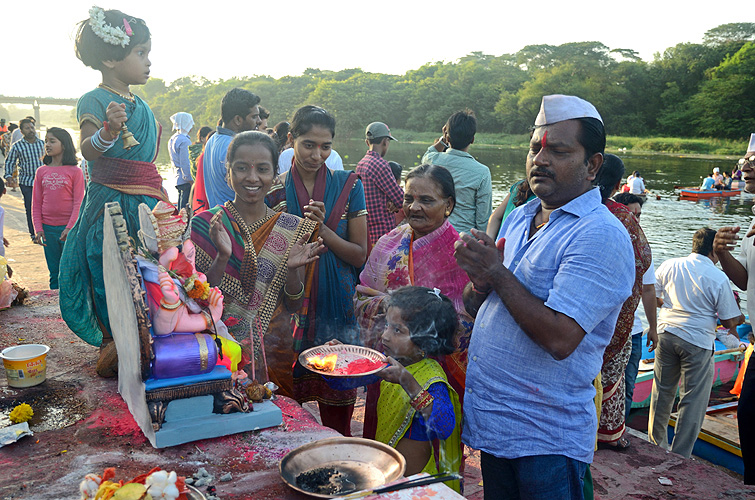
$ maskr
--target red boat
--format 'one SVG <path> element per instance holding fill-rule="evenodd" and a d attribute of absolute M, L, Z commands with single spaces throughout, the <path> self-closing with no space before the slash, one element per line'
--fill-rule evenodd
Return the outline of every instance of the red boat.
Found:
<path fill-rule="evenodd" d="M 723 190 L 719 190 L 711 189 L 705 190 L 695 187 L 691 187 L 689 188 L 684 188 L 680 190 L 680 197 L 683 199 L 706 199 L 722 197 L 732 197 L 741 194 L 741 189 Z"/>

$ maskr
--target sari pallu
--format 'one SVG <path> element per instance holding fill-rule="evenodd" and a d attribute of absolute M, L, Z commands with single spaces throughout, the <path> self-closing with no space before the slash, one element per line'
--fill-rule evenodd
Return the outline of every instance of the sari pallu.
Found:
<path fill-rule="evenodd" d="M 461 407 L 457 393 L 450 385 L 446 379 L 444 371 L 437 362 L 431 359 L 426 358 L 421 361 L 405 367 L 424 390 L 436 383 L 442 383 L 446 385 L 454 409 L 455 425 L 454 430 L 449 438 L 439 443 L 437 464 L 433 451 L 423 471 L 432 474 L 439 472 L 458 473 L 462 464 L 461 443 Z M 395 448 L 410 427 L 415 413 L 408 395 L 401 385 L 382 381 L 380 385 L 381 389 L 377 408 L 378 430 L 375 439 Z M 460 491 L 459 480 L 445 483 L 456 491 Z"/>
<path fill-rule="evenodd" d="M 199 214 L 192 219 L 191 238 L 197 247 L 196 266 L 198 271 L 207 273 L 218 252 L 210 238 L 210 222 L 215 213 L 221 213 L 221 222 L 231 238 L 232 253 L 219 286 L 224 296 L 223 322 L 233 317 L 238 322 L 228 327 L 229 331 L 242 347 L 242 352 L 249 358 L 253 357 L 256 366 L 263 366 L 266 358 L 270 377 L 280 387 L 290 391 L 291 383 L 290 369 L 292 361 L 286 364 L 277 362 L 282 351 L 284 355 L 291 352 L 290 330 L 286 332 L 274 331 L 269 328 L 274 317 L 280 314 L 290 323 L 290 316 L 282 305 L 281 294 L 287 278 L 287 263 L 291 248 L 305 234 L 313 234 L 316 230 L 316 222 L 283 213 L 271 213 L 250 226 L 245 223 L 231 201 Z"/>
<path fill-rule="evenodd" d="M 161 179 L 153 163 L 159 145 L 158 124 L 146 103 L 136 96 L 133 103 L 115 94 L 98 88 L 82 96 L 77 107 L 77 114 L 80 124 L 89 122 L 99 128 L 106 117 L 105 111 L 110 101 L 126 104 L 129 129 L 140 143 L 129 150 L 123 148 L 123 141 L 119 138 L 113 146 L 95 162 L 88 162 L 93 177 L 90 181 L 80 208 L 78 220 L 69 233 L 62 252 L 59 277 L 59 303 L 62 316 L 71 330 L 83 340 L 93 345 L 101 345 L 103 337 L 111 337 L 103 276 L 102 253 L 104 204 L 110 202 L 119 202 L 129 234 L 135 243 L 139 241 L 137 234 L 139 228 L 138 207 L 142 202 L 153 208 L 164 195 L 161 189 Z"/>
<path fill-rule="evenodd" d="M 644 234 L 637 220 L 624 206 L 609 199 L 605 203 L 606 207 L 616 216 L 628 231 L 633 246 L 635 261 L 635 280 L 632 290 L 632 294 L 623 304 L 619 314 L 614 334 L 604 353 L 601 377 L 603 388 L 603 396 L 598 431 L 598 442 L 614 442 L 621 438 L 625 429 L 625 406 L 626 402 L 624 373 L 631 351 L 631 331 L 634 320 L 634 313 L 640 302 L 642 290 L 642 278 L 651 264 L 651 250 Z"/>
<path fill-rule="evenodd" d="M 201 152 L 196 162 L 197 168 L 196 176 L 192 198 L 192 213 L 197 214 L 210 208 L 207 200 L 207 196 L 204 183 L 204 167 L 203 169 L 204 152 Z"/>
<path fill-rule="evenodd" d="M 323 344 L 333 338 L 347 344 L 358 344 L 357 323 L 353 308 L 357 269 L 339 258 L 333 252 L 329 251 L 321 255 L 315 265 L 308 269 L 304 305 L 295 318 L 294 337 L 294 350 L 298 353 L 308 348 Z M 348 239 L 348 223 L 350 219 L 367 215 L 363 187 L 354 173 L 347 171 L 332 171 L 323 166 L 319 171 L 311 198 L 324 202 L 326 211 L 325 216 L 326 225 L 343 239 Z M 296 399 L 300 402 L 315 401 L 334 406 L 351 406 L 356 398 L 356 390 L 340 391 L 331 389 L 320 376 L 309 371 L 297 362 L 294 368 L 294 386 Z M 302 217 L 310 198 L 303 185 L 296 169 L 292 168 L 287 174 L 284 185 L 275 186 L 266 199 L 267 206 Z"/>

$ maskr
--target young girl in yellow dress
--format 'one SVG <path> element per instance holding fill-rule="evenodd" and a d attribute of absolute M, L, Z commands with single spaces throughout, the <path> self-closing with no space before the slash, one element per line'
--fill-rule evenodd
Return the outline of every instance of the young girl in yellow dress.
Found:
<path fill-rule="evenodd" d="M 429 356 L 453 353 L 458 319 L 453 303 L 437 289 L 414 286 L 407 286 L 394 291 L 390 295 L 386 316 L 386 324 L 382 336 L 382 344 L 390 364 L 375 375 L 348 379 L 325 377 L 329 384 L 335 388 L 342 389 L 370 384 L 382 379 L 377 407 L 377 425 L 376 440 L 390 445 L 402 453 L 406 460 L 406 476 L 422 472 L 458 473 L 461 465 L 460 438 L 461 411 L 458 395 L 450 385 L 440 364 Z M 439 441 L 439 454 L 436 458 L 433 451 L 433 441 Z M 448 485 L 459 491 L 459 481 L 452 481 Z M 329 345 L 340 343 L 332 340 Z"/>

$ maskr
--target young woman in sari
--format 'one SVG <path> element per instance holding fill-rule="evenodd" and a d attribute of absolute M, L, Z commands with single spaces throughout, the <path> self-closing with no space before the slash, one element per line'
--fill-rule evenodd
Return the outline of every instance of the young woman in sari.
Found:
<path fill-rule="evenodd" d="M 618 318 L 614 334 L 605 351 L 601 371 L 602 399 L 599 417 L 598 438 L 598 447 L 619 450 L 629 448 L 629 442 L 624 436 L 625 428 L 625 369 L 632 351 L 631 334 L 635 312 L 641 298 L 642 288 L 642 278 L 651 263 L 651 250 L 644 234 L 637 220 L 626 207 L 609 198 L 617 191 L 624 172 L 623 162 L 616 155 L 606 154 L 603 166 L 595 182 L 600 189 L 604 204 L 624 225 L 630 236 L 635 256 L 635 281 L 631 295 L 623 305 Z"/>
<path fill-rule="evenodd" d="M 464 308 L 462 293 L 469 280 L 467 275 L 458 265 L 453 256 L 454 244 L 460 236 L 447 220 L 455 205 L 455 192 L 453 178 L 448 170 L 441 166 L 422 164 L 407 174 L 403 209 L 409 224 L 399 226 L 379 239 L 362 271 L 355 301 L 355 307 L 364 345 L 380 349 L 379 336 L 382 331 L 390 291 L 412 285 L 437 288 L 452 301 L 459 317 L 459 324 L 454 353 L 437 358 L 456 392 L 463 398 L 467 359 L 466 354 L 473 325 L 473 321 Z M 369 386 L 364 431 L 364 437 L 374 437 L 376 426 L 371 409 L 375 407 L 378 394 L 378 386 Z"/>
<path fill-rule="evenodd" d="M 76 38 L 76 54 L 83 63 L 101 72 L 103 81 L 97 88 L 83 95 L 78 101 L 77 113 L 81 134 L 81 151 L 89 166 L 90 178 L 77 221 L 68 234 L 61 258 L 59 278 L 59 300 L 62 317 L 73 332 L 85 341 L 101 348 L 97 371 L 102 376 L 116 376 L 117 358 L 110 328 L 103 274 L 102 253 L 104 204 L 110 202 L 119 202 L 131 238 L 138 242 L 138 207 L 142 202 L 153 208 L 160 199 L 168 200 L 162 188 L 162 179 L 153 162 L 157 154 L 159 142 L 159 126 L 148 104 L 130 92 L 130 85 L 144 85 L 149 78 L 151 41 L 150 31 L 144 21 L 116 10 L 104 11 L 98 7 L 90 8 L 90 18 L 80 23 Z M 121 130 L 125 124 L 138 143 L 126 144 Z"/>
<path fill-rule="evenodd" d="M 236 194 L 234 200 L 200 213 L 192 219 L 191 240 L 196 244 L 196 269 L 206 274 L 210 286 L 218 286 L 224 295 L 223 321 L 230 324 L 229 331 L 242 346 L 242 368 L 250 358 L 255 369 L 249 376 L 263 382 L 268 378 L 267 367 L 277 385 L 274 374 L 282 367 L 268 366 L 263 344 L 271 319 L 278 310 L 281 302 L 290 315 L 302 305 L 304 290 L 304 266 L 317 260 L 324 249 L 321 239 L 307 243 L 317 225 L 312 221 L 284 213 L 277 213 L 265 205 L 264 199 L 277 173 L 277 144 L 266 134 L 254 131 L 237 134 L 230 144 L 226 163 L 229 183 Z"/>
<path fill-rule="evenodd" d="M 296 353 L 335 339 L 347 344 L 359 344 L 359 337 L 353 302 L 357 274 L 366 259 L 367 241 L 366 206 L 362 183 L 352 171 L 332 171 L 324 165 L 330 153 L 335 130 L 335 119 L 324 109 L 314 106 L 304 106 L 295 112 L 289 132 L 294 151 L 292 167 L 268 195 L 267 204 L 278 211 L 285 211 L 318 223 L 318 232 L 328 250 L 308 271 L 305 290 L 305 303 L 296 320 L 294 331 L 294 349 Z M 297 362 L 294 368 L 294 395 L 299 402 L 318 401 L 323 424 L 349 437 L 351 417 L 357 390 L 341 391 L 330 389 L 321 377 L 307 370 Z"/>

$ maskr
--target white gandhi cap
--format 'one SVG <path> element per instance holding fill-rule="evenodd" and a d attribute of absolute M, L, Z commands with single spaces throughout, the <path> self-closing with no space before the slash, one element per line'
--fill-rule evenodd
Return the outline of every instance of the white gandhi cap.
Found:
<path fill-rule="evenodd" d="M 750 139 L 747 151 L 745 152 L 755 152 L 755 133 L 752 133 Z"/>
<path fill-rule="evenodd" d="M 538 127 L 572 119 L 585 118 L 594 118 L 603 123 L 601 116 L 592 104 L 578 97 L 574 96 L 556 94 L 554 95 L 543 96 L 540 109 L 535 121 L 535 127 Z"/>

